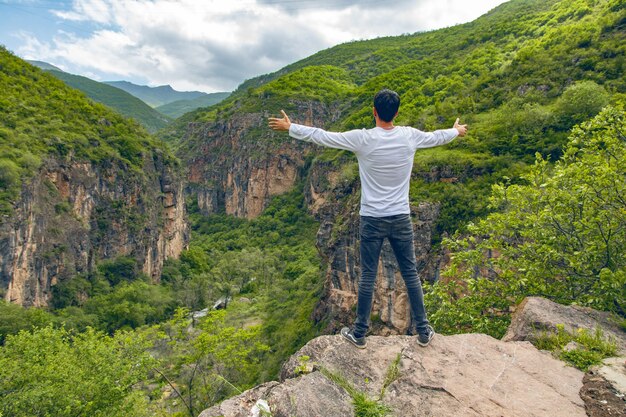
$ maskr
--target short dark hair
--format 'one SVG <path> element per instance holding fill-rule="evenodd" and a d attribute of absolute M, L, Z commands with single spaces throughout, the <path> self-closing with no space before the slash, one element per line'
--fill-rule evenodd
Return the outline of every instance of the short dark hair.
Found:
<path fill-rule="evenodd" d="M 378 115 L 380 119 L 386 122 L 391 122 L 398 111 L 400 104 L 400 99 L 399 95 L 395 92 L 391 90 L 387 89 L 382 89 L 375 95 L 374 100 L 374 106 Z"/>

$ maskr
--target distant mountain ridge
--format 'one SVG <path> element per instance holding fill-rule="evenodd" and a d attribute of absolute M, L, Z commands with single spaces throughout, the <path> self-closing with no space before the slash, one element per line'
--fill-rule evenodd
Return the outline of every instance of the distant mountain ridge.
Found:
<path fill-rule="evenodd" d="M 230 96 L 231 92 L 219 92 L 217 93 L 211 93 L 189 100 L 179 100 L 156 107 L 156 110 L 170 117 L 175 118 L 181 117 L 184 114 L 192 111 L 198 108 L 211 106 L 217 104 L 223 100 Z"/>
<path fill-rule="evenodd" d="M 72 74 L 65 72 L 53 65 L 40 61 L 26 61 L 31 64 L 49 73 L 62 81 L 70 87 L 80 90 L 93 100 L 109 107 L 115 110 L 126 117 L 134 118 L 150 132 L 153 133 L 167 125 L 171 120 L 169 117 L 153 109 L 141 100 L 121 89 L 77 75 Z"/>
<path fill-rule="evenodd" d="M 154 87 L 139 85 L 126 81 L 105 81 L 104 83 L 115 87 L 125 91 L 142 100 L 150 106 L 154 108 L 176 101 L 183 100 L 192 100 L 206 95 L 207 93 L 196 91 L 181 92 L 173 89 L 170 85 L 166 85 Z"/>
<path fill-rule="evenodd" d="M 25 61 L 39 68 L 44 70 L 48 70 L 63 71 L 62 69 L 46 62 L 34 60 L 27 60 Z"/>

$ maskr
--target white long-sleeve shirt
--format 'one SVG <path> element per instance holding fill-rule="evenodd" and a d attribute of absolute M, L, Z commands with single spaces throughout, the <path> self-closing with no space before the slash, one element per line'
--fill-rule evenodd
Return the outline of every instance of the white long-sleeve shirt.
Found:
<path fill-rule="evenodd" d="M 329 132 L 322 129 L 292 123 L 288 133 L 291 137 L 329 147 L 353 151 L 357 156 L 362 189 L 360 214 L 364 216 L 381 217 L 410 213 L 409 202 L 409 186 L 414 157 L 416 149 L 438 146 L 451 142 L 459 133 L 456 128 L 424 132 L 414 128 L 405 126 L 396 126 L 389 130 L 378 127 L 344 132 Z"/>

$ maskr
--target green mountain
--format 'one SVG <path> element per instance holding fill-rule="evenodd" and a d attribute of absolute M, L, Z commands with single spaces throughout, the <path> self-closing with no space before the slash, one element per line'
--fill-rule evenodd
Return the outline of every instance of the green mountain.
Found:
<path fill-rule="evenodd" d="M 77 89 L 83 92 L 90 98 L 97 102 L 104 104 L 114 109 L 124 116 L 136 119 L 139 122 L 150 132 L 154 132 L 166 126 L 172 119 L 155 110 L 139 99 L 128 93 L 122 90 L 103 83 L 92 80 L 86 77 L 70 74 L 57 69 L 49 64 L 43 65 L 38 61 L 32 61 L 33 64 L 47 71 L 62 81 L 69 86 Z"/>
<path fill-rule="evenodd" d="M 156 110 L 174 119 L 179 117 L 186 113 L 202 107 L 208 107 L 216 104 L 227 98 L 231 94 L 228 92 L 220 92 L 218 93 L 211 93 L 189 100 L 179 100 L 156 107 Z"/>
<path fill-rule="evenodd" d="M 49 70 L 62 71 L 61 69 L 51 64 L 42 61 L 32 60 L 26 60 L 26 62 L 30 63 L 30 64 L 40 68 L 41 69 L 45 70 Z"/>
<path fill-rule="evenodd" d="M 57 77 L 65 77 L 73 82 L 77 80 L 90 87 L 98 83 L 88 79 L 57 71 L 43 71 L 16 57 L 4 48 L 0 46 L 0 106 L 3 110 L 0 114 L 0 161 L 3 167 L 1 185 L 3 207 L 8 208 L 10 202 L 15 200 L 23 182 L 32 177 L 46 160 L 53 158 L 84 160 L 97 164 L 119 163 L 125 165 L 130 174 L 142 168 L 144 152 L 167 152 L 162 143 L 150 135 L 138 124 L 121 116 L 109 108 L 87 99 L 83 93 L 68 86 Z M 104 91 L 116 89 L 105 86 Z"/>
<path fill-rule="evenodd" d="M 174 90 L 171 86 L 167 85 L 155 87 L 137 85 L 127 81 L 108 81 L 104 83 L 123 90 L 142 100 L 153 108 L 176 101 L 183 100 L 191 100 L 205 95 L 206 93 L 197 91 L 185 92 L 181 92 Z"/>
<path fill-rule="evenodd" d="M 122 116 L 111 108 L 89 99 L 80 91 L 70 87 L 49 72 L 28 64 L 0 46 L 0 186 L 0 259 L 0 298 L 25 306 L 50 306 L 53 300 L 64 299 L 63 294 L 51 295 L 65 284 L 73 285 L 88 276 L 92 279 L 100 263 L 122 257 L 131 274 L 159 277 L 166 257 L 177 256 L 184 244 L 186 230 L 181 182 L 177 172 L 180 166 L 166 145 L 151 135 L 136 121 Z"/>

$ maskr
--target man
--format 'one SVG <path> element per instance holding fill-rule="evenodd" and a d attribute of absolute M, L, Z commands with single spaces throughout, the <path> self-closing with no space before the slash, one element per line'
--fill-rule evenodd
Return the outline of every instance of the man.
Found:
<path fill-rule="evenodd" d="M 283 118 L 269 118 L 269 126 L 276 131 L 288 131 L 289 135 L 297 139 L 329 147 L 353 151 L 357 156 L 361 182 L 360 235 L 361 277 L 358 290 L 357 317 L 353 328 L 344 327 L 341 331 L 342 336 L 359 348 L 366 348 L 365 336 L 368 329 L 374 288 L 382 244 L 385 237 L 389 240 L 406 286 L 412 314 L 415 320 L 419 346 L 427 346 L 435 334 L 426 317 L 421 284 L 417 272 L 413 240 L 413 232 L 409 204 L 409 185 L 415 152 L 419 148 L 433 147 L 448 143 L 458 136 L 464 136 L 467 131 L 467 125 L 460 125 L 458 117 L 452 129 L 423 132 L 412 127 L 394 126 L 393 122 L 398 113 L 400 98 L 398 94 L 388 89 L 383 89 L 377 93 L 374 99 L 373 113 L 376 123 L 376 128 L 356 130 L 338 133 L 291 123 L 285 112 L 281 110 Z"/>

